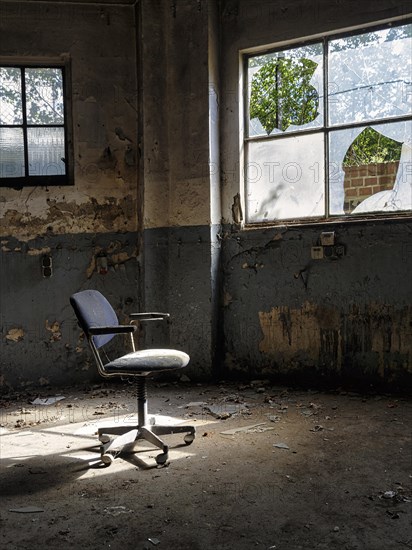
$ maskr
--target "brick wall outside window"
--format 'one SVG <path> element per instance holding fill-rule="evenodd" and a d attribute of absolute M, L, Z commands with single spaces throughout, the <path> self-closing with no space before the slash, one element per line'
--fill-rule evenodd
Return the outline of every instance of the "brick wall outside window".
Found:
<path fill-rule="evenodd" d="M 392 189 L 394 184 L 399 163 L 399 161 L 394 162 L 370 164 L 366 165 L 344 167 L 345 174 L 344 187 L 345 194 L 344 207 L 345 213 L 349 213 L 366 198 L 378 192 Z"/>

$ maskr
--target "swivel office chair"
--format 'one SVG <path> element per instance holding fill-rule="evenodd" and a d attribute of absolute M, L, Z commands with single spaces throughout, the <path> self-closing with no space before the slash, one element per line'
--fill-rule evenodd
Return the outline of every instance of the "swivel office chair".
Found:
<path fill-rule="evenodd" d="M 102 462 L 106 465 L 110 465 L 115 457 L 125 452 L 133 452 L 136 442 L 143 439 L 162 450 L 156 457 L 157 465 L 164 465 L 168 458 L 168 447 L 159 436 L 177 433 L 185 433 L 184 442 L 188 445 L 192 443 L 195 437 L 195 428 L 191 426 L 170 426 L 152 424 L 147 422 L 147 396 L 146 379 L 149 374 L 164 371 L 170 371 L 185 367 L 189 361 L 189 356 L 184 352 L 172 349 L 149 349 L 136 351 L 133 335 L 137 328 L 135 321 L 159 320 L 168 318 L 170 314 L 160 313 L 134 313 L 130 315 L 131 324 L 120 325 L 116 314 L 109 302 L 98 290 L 86 290 L 73 294 L 70 298 L 70 302 L 74 310 L 80 326 L 85 334 L 97 364 L 98 371 L 102 377 L 135 377 L 137 382 L 137 424 L 133 426 L 117 426 L 98 428 L 98 436 L 101 444 L 100 449 Z M 104 364 L 100 351 L 114 336 L 120 334 L 129 334 L 131 342 L 131 352 Z"/>

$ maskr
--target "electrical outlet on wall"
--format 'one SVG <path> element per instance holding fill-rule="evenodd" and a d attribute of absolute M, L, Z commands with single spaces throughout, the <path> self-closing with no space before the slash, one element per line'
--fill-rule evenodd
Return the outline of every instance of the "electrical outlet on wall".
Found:
<path fill-rule="evenodd" d="M 311 258 L 319 260 L 319 259 L 323 259 L 324 255 L 323 248 L 322 246 L 313 246 L 311 249 Z"/>
<path fill-rule="evenodd" d="M 335 234 L 334 230 L 329 232 L 322 232 L 320 236 L 320 244 L 323 246 L 333 246 L 335 243 Z"/>

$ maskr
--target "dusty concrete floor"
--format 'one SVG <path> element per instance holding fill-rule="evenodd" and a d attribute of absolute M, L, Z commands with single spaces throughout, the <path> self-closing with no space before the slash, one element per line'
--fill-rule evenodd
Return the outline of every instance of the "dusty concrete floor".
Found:
<path fill-rule="evenodd" d="M 397 396 L 364 396 L 339 392 L 296 391 L 263 383 L 248 385 L 225 383 L 216 386 L 164 383 L 149 383 L 149 413 L 197 425 L 197 438 L 191 446 L 182 445 L 182 436 L 169 436 L 168 440 L 173 447 L 167 467 L 157 467 L 152 449 L 144 447 L 135 455 L 119 458 L 109 467 L 101 467 L 94 430 L 104 422 L 129 422 L 135 410 L 133 386 L 103 384 L 90 389 L 70 388 L 63 393 L 64 399 L 48 405 L 32 405 L 33 398 L 57 397 L 58 393 L 50 389 L 38 395 L 11 395 L 0 398 L 1 505 L 0 526 L 0 547 L 10 550 L 57 548 L 113 549 L 228 550 L 274 549 L 278 550 L 321 549 L 403 550 L 412 547 L 411 515 L 412 495 L 411 401 Z"/>

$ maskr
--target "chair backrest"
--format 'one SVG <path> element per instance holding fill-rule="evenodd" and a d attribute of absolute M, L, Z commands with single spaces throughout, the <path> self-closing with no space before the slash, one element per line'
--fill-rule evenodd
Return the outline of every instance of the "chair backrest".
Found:
<path fill-rule="evenodd" d="M 74 310 L 80 325 L 84 332 L 89 336 L 89 328 L 93 327 L 110 326 L 116 326 L 119 324 L 117 315 L 108 301 L 99 291 L 93 290 L 86 290 L 73 294 L 70 298 L 70 302 Z M 112 333 L 105 335 L 94 335 L 92 338 L 97 349 L 109 342 L 114 336 Z"/>

